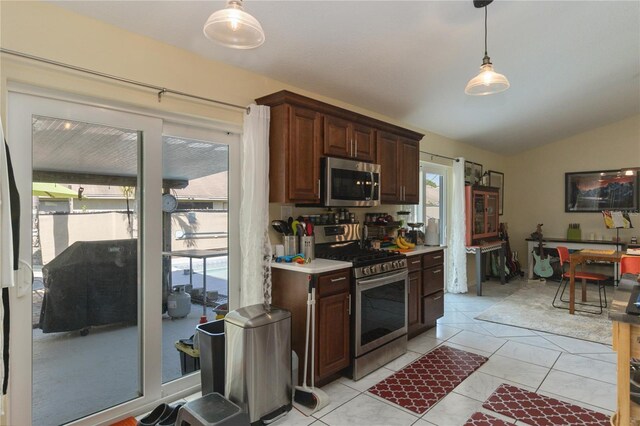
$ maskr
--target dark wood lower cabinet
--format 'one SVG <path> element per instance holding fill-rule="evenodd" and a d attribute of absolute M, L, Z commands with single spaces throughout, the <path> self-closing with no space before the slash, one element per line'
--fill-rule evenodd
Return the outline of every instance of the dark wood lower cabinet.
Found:
<path fill-rule="evenodd" d="M 413 337 L 425 330 L 424 329 L 422 319 L 422 275 L 421 271 L 409 272 L 409 286 L 408 309 L 408 334 L 409 338 Z"/>
<path fill-rule="evenodd" d="M 412 338 L 436 325 L 436 320 L 444 315 L 444 252 L 440 250 L 422 256 L 416 255 L 408 258 L 409 270 L 408 319 L 408 337 Z"/>
<path fill-rule="evenodd" d="M 444 315 L 444 294 L 443 290 L 438 292 L 425 296 L 422 301 L 423 315 L 423 322 L 426 328 L 431 328 L 435 326 L 437 319 Z"/>
<path fill-rule="evenodd" d="M 299 357 L 299 380 L 295 385 L 302 383 L 305 355 L 305 346 L 307 299 L 309 278 L 316 282 L 316 315 L 314 373 L 315 386 L 321 386 L 339 377 L 341 372 L 350 366 L 350 268 L 323 274 L 310 275 L 305 273 L 272 268 L 272 305 L 292 311 L 292 348 Z M 311 371 L 309 362 L 307 380 L 309 384 Z"/>
<path fill-rule="evenodd" d="M 319 380 L 327 377 L 342 370 L 350 365 L 349 336 L 349 312 L 350 308 L 349 303 L 349 293 L 341 293 L 321 298 L 317 300 L 317 343 L 316 341 L 317 354 L 316 373 Z"/>

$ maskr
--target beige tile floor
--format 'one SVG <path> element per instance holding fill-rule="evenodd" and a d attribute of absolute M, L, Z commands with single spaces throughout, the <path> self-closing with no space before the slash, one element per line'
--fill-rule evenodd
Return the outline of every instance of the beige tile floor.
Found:
<path fill-rule="evenodd" d="M 504 286 L 490 281 L 483 285 L 484 297 L 475 297 L 475 287 L 464 295 L 445 294 L 445 314 L 436 327 L 409 341 L 409 352 L 357 382 L 342 378 L 324 387 L 331 399 L 331 404 L 309 418 L 294 409 L 284 418 L 274 423 L 274 426 L 328 425 L 332 426 L 353 425 L 374 426 L 410 425 L 421 426 L 435 425 L 448 426 L 462 425 L 474 411 L 484 411 L 496 417 L 501 417 L 482 408 L 482 404 L 501 383 L 508 383 L 609 415 L 615 410 L 616 394 L 615 354 L 609 346 L 561 336 L 475 320 L 475 316 L 518 289 L 523 283 L 514 281 Z M 449 394 L 420 417 L 366 392 L 368 388 L 419 357 L 441 345 L 445 345 L 490 357 L 489 361 L 471 375 Z M 194 394 L 186 400 L 200 397 Z"/>

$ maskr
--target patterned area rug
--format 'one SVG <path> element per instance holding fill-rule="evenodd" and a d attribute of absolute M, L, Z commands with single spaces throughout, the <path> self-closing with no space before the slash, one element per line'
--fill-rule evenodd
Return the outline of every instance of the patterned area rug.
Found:
<path fill-rule="evenodd" d="M 552 303 L 558 283 L 549 281 L 545 283 L 529 281 L 524 287 L 480 314 L 476 319 L 562 335 L 609 345 L 612 338 L 612 329 L 607 310 L 599 315 L 580 313 L 571 316 L 567 310 L 553 308 Z M 597 288 L 594 292 L 595 285 L 588 285 L 587 299 L 590 304 L 598 300 Z M 607 290 L 607 297 L 610 303 L 613 292 L 611 286 Z M 568 298 L 568 288 L 564 297 Z M 580 290 L 575 292 L 579 298 Z M 580 288 L 580 284 L 576 284 L 576 288 Z"/>
<path fill-rule="evenodd" d="M 372 387 L 367 391 L 393 403 L 418 414 L 424 413 L 487 361 L 486 357 L 445 346 L 440 346 Z"/>
<path fill-rule="evenodd" d="M 508 426 L 514 423 L 508 423 L 502 420 L 486 414 L 481 412 L 476 412 L 468 419 L 464 426 Z"/>
<path fill-rule="evenodd" d="M 510 385 L 501 384 L 483 405 L 484 408 L 528 424 L 540 426 L 565 425 L 572 425 L 605 426 L 610 425 L 609 417 L 603 414 L 545 396 Z"/>

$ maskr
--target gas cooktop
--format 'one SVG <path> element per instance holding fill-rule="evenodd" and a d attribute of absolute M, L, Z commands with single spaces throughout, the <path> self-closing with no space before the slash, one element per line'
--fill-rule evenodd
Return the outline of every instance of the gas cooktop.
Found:
<path fill-rule="evenodd" d="M 316 246 L 316 257 L 325 259 L 352 262 L 355 268 L 394 260 L 404 259 L 405 255 L 399 252 L 371 249 L 366 249 L 360 248 L 359 243 L 355 242 L 347 242 L 349 243 L 331 244 L 327 244 L 323 246 Z"/>

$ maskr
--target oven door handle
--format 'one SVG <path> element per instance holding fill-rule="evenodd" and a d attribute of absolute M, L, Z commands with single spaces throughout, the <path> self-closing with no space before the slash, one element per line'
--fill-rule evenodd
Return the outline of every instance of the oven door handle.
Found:
<path fill-rule="evenodd" d="M 390 274 L 386 274 L 372 279 L 362 280 L 357 280 L 357 288 L 360 290 L 364 290 L 378 286 L 381 283 L 389 283 L 398 280 L 403 280 L 408 278 L 408 270 L 404 270 L 400 272 L 394 272 Z"/>

